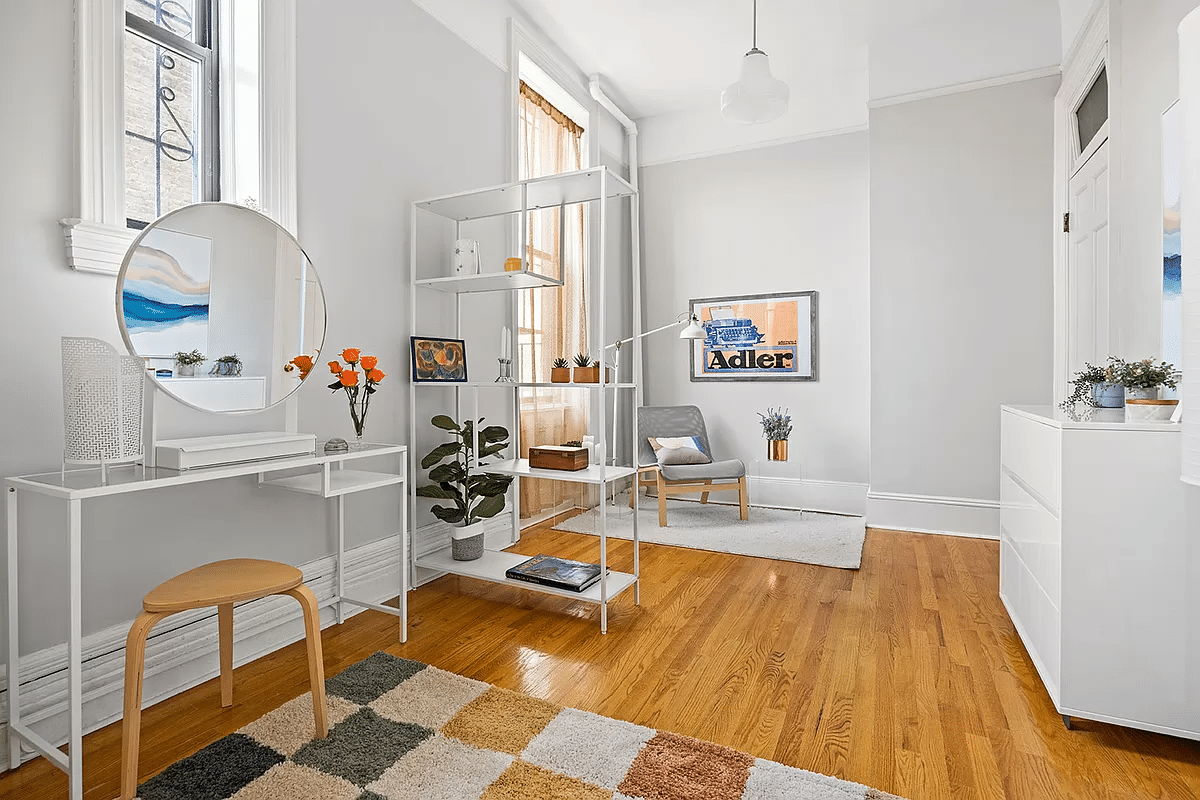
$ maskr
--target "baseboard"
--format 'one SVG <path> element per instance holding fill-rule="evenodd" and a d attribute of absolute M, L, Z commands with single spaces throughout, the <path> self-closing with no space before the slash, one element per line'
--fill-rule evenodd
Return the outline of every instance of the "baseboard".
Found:
<path fill-rule="evenodd" d="M 216 608 L 179 613 L 164 620 L 152 632 L 147 647 L 143 696 L 146 707 L 219 675 Z M 83 727 L 86 734 L 121 718 L 123 709 L 124 647 L 131 621 L 109 627 L 83 638 Z M 34 731 L 58 745 L 65 744 L 69 732 L 67 713 L 67 652 L 65 642 L 21 657 L 21 696 L 22 718 Z M 245 664 L 304 637 L 301 608 L 292 598 L 276 596 L 239 605 L 234 612 L 234 666 Z M 377 603 L 397 597 L 399 582 L 399 539 L 394 536 L 347 551 L 344 576 L 346 595 Z M 301 566 L 305 582 L 322 603 L 321 627 L 334 624 L 335 558 L 333 554 Z M 7 669 L 0 674 L 1 721 L 8 720 Z M 0 748 L 0 770 L 9 769 L 7 741 Z M 347 617 L 365 609 L 346 604 Z M 22 762 L 37 755 L 23 746 Z"/>
<path fill-rule="evenodd" d="M 868 485 L 856 483 L 791 478 L 748 476 L 749 499 L 751 507 L 757 506 L 861 516 L 866 514 Z M 709 503 L 735 506 L 738 502 L 736 492 L 724 491 L 710 494 Z M 670 495 L 674 499 L 696 499 L 701 492 L 692 494 Z"/>
<path fill-rule="evenodd" d="M 923 533 L 999 540 L 999 501 L 969 498 L 934 496 L 870 491 L 866 497 L 866 523 L 867 527 Z"/>

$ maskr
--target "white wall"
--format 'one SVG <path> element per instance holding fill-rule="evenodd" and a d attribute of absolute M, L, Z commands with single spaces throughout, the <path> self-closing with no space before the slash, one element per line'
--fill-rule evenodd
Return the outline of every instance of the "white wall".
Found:
<path fill-rule="evenodd" d="M 408 204 L 415 199 L 504 181 L 504 73 L 411 3 L 371 0 L 358 7 L 371 26 L 321 0 L 300 0 L 298 7 L 298 83 L 299 237 L 322 278 L 329 315 L 326 355 L 354 345 L 376 353 L 389 376 L 373 402 L 366 428 L 371 439 L 406 440 Z M 0 253 L 5 291 L 0 292 L 0 329 L 9 345 L 0 352 L 0 368 L 8 375 L 28 375 L 30 390 L 9 389 L 0 421 L 0 475 L 57 470 L 62 444 L 60 385 L 57 377 L 60 335 L 85 335 L 120 342 L 114 317 L 113 278 L 68 271 L 58 219 L 72 214 L 72 3 L 68 0 L 13 5 L 0 29 L 0 97 L 10 113 L 3 116 L 0 159 L 7 186 L 0 204 Z M 326 504 L 318 499 L 259 490 L 252 481 L 232 481 L 97 501 L 84 513 L 84 634 L 135 617 L 143 593 L 163 579 L 204 561 L 235 556 L 273 558 L 302 564 L 326 554 L 333 542 Z M 27 653 L 66 639 L 63 511 L 46 500 L 22 503 L 22 650 Z M 353 433 L 344 401 L 317 375 L 299 393 L 300 428 L 324 438 Z M 397 495 L 390 489 L 357 497 L 347 505 L 350 546 L 397 531 Z M 195 414 L 183 423 L 190 433 L 214 432 L 223 423 Z M 421 74 L 420 81 L 398 80 L 396 76 Z"/>
<path fill-rule="evenodd" d="M 1061 30 L 1063 59 L 1068 54 L 1094 3 L 1094 0 L 1058 0 Z"/>
<path fill-rule="evenodd" d="M 999 405 L 1051 402 L 1052 337 L 1052 103 L 1059 79 L 1043 78 L 871 110 L 870 132 L 871 164 L 871 494 L 867 523 L 878 526 L 997 536 Z"/>
<path fill-rule="evenodd" d="M 1135 0 L 1112 0 L 1109 77 L 1116 99 L 1110 110 L 1110 125 L 1112 170 L 1111 195 L 1111 263 L 1110 342 L 1113 353 L 1128 358 L 1144 358 L 1161 354 L 1162 262 L 1162 113 L 1179 97 L 1177 28 L 1184 15 L 1199 5 L 1195 0 L 1160 0 L 1151 4 Z"/>
<path fill-rule="evenodd" d="M 716 457 L 739 457 L 751 468 L 766 455 L 757 413 L 771 406 L 789 406 L 795 425 L 788 463 L 757 468 L 770 479 L 752 484 L 752 501 L 861 513 L 868 474 L 868 136 L 863 132 L 645 168 L 643 173 L 644 325 L 647 329 L 672 321 L 694 298 L 814 289 L 819 292 L 820 381 L 811 383 L 697 383 L 689 381 L 689 345 L 668 331 L 645 340 L 645 402 L 649 405 L 694 404 L 703 410 Z"/>

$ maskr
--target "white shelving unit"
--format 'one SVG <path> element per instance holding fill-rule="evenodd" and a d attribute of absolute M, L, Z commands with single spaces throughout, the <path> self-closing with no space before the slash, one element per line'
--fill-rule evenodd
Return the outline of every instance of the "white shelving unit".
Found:
<path fill-rule="evenodd" d="M 609 201 L 628 198 L 632 220 L 637 220 L 637 191 L 627 182 L 604 166 L 485 188 L 413 203 L 411 225 L 410 281 L 413 287 L 409 334 L 430 333 L 418 330 L 419 290 L 434 290 L 458 295 L 499 291 L 515 311 L 515 290 L 534 288 L 555 291 L 563 281 L 531 271 L 526 260 L 529 211 L 580 203 L 599 203 L 598 221 L 591 232 L 600 261 L 590 273 L 601 285 L 590 293 L 595 305 L 589 339 L 593 352 L 602 352 L 603 345 L 622 337 L 606 335 L 605 285 L 607 277 L 606 250 Z M 640 556 L 636 514 L 633 520 L 634 559 L 631 574 L 608 570 L 605 490 L 611 482 L 637 474 L 633 465 L 595 464 L 578 471 L 534 469 L 525 458 L 479 464 L 481 472 L 515 476 L 506 507 L 512 515 L 511 544 L 520 540 L 520 478 L 541 478 L 600 486 L 599 531 L 601 580 L 581 593 L 505 578 L 505 571 L 529 557 L 501 550 L 485 550 L 483 557 L 473 561 L 454 561 L 448 547 L 420 557 L 413 553 L 412 566 L 498 583 L 599 604 L 601 633 L 607 633 L 607 603 L 632 586 L 636 603 L 640 601 Z M 640 333 L 640 264 L 636 247 L 631 248 L 630 290 L 633 301 L 633 382 L 602 382 L 598 384 L 561 384 L 525 379 L 541 377 L 515 375 L 516 382 L 410 383 L 410 474 L 416 477 L 409 483 L 411 530 L 416 530 L 416 487 L 424 472 L 419 465 L 417 393 L 453 390 L 457 419 L 479 419 L 479 392 L 508 392 L 511 398 L 510 447 L 515 454 L 521 451 L 519 416 L 521 390 L 535 388 L 577 389 L 600 396 L 598 419 L 591 420 L 598 450 L 605 453 L 611 449 L 605 439 L 608 423 L 607 391 L 637 390 L 641 362 Z M 460 225 L 465 222 L 509 215 L 516 217 L 522 270 L 462 276 L 423 275 L 418 236 L 420 214 L 428 213 L 454 222 L 454 239 L 460 238 Z M 455 301 L 454 337 L 462 338 L 461 302 Z M 636 431 L 629 431 L 630 454 L 637 454 Z M 512 332 L 511 353 L 519 352 L 515 325 Z"/>

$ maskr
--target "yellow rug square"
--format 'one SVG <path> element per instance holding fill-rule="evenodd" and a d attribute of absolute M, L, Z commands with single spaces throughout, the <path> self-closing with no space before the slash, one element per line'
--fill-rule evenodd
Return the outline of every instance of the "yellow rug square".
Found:
<path fill-rule="evenodd" d="M 350 782 L 314 769 L 289 762 L 284 762 L 272 768 L 232 796 L 229 800 L 276 800 L 301 797 L 323 800 L 356 800 L 362 791 Z"/>
<path fill-rule="evenodd" d="M 612 800 L 612 792 L 570 777 L 517 760 L 481 794 L 480 800 L 527 800 L 532 797 L 541 800 Z"/>
<path fill-rule="evenodd" d="M 315 726 L 311 693 L 306 693 L 281 706 L 277 709 L 244 727 L 241 732 L 287 757 L 294 755 L 302 746 L 315 738 Z M 331 728 L 359 710 L 359 706 L 348 700 L 332 694 L 327 694 L 327 705 L 328 723 Z"/>
<path fill-rule="evenodd" d="M 475 746 L 519 755 L 530 742 L 560 711 L 560 707 L 547 701 L 518 694 L 508 690 L 492 687 L 466 705 L 441 729 L 441 733 Z"/>

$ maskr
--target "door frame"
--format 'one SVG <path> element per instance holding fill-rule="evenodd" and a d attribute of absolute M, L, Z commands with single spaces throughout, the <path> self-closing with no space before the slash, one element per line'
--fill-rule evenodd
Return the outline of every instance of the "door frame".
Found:
<path fill-rule="evenodd" d="M 1070 183 L 1075 174 L 1110 136 L 1109 122 L 1105 122 L 1086 148 L 1081 146 L 1074 118 L 1076 110 L 1102 69 L 1110 65 L 1109 42 L 1109 0 L 1097 0 L 1063 63 L 1061 84 L 1054 101 L 1054 226 L 1054 318 L 1053 401 L 1056 406 L 1066 398 L 1070 372 L 1068 359 L 1070 332 L 1074 327 L 1069 316 L 1069 299 L 1071 288 L 1069 278 L 1070 236 L 1063 229 L 1063 217 L 1070 209 Z M 1112 69 L 1108 69 L 1108 100 L 1110 121 L 1118 104 L 1119 86 Z M 1098 318 L 1108 327 L 1110 316 L 1108 307 L 1096 310 Z M 1111 171 L 1115 154 L 1110 146 L 1109 161 Z"/>

